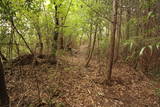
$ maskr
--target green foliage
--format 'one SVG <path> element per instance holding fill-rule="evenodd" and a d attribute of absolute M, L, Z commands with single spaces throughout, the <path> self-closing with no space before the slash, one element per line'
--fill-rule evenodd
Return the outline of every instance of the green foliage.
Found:
<path fill-rule="evenodd" d="M 155 91 L 157 96 L 160 97 L 160 88 L 156 88 L 156 90 Z"/>

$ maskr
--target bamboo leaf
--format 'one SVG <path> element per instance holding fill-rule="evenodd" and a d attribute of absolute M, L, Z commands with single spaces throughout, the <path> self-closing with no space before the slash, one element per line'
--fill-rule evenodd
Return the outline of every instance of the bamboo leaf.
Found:
<path fill-rule="evenodd" d="M 130 50 L 132 50 L 133 46 L 133 42 L 131 42 L 130 46 Z"/>
<path fill-rule="evenodd" d="M 157 49 L 159 49 L 160 45 L 160 43 L 156 44 Z"/>
<path fill-rule="evenodd" d="M 152 45 L 147 46 L 150 48 L 151 52 L 152 55 L 153 49 Z"/>
<path fill-rule="evenodd" d="M 139 56 L 143 55 L 143 53 L 146 47 L 143 47 L 140 52 L 139 55 Z"/>

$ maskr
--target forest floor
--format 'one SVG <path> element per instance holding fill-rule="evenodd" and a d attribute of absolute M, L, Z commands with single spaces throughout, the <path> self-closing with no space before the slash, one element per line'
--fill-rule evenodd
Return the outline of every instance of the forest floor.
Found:
<path fill-rule="evenodd" d="M 122 63 L 118 63 L 114 65 L 112 80 L 113 79 L 111 86 L 104 84 L 105 78 L 104 72 L 106 71 L 105 63 L 93 59 L 90 64 L 88 68 L 84 67 L 86 61 L 86 57 L 85 46 L 82 46 L 79 51 L 78 54 L 62 56 L 58 58 L 58 64 L 54 66 L 48 63 L 44 63 L 34 66 L 31 64 L 23 65 L 19 65 L 13 66 L 12 71 L 12 75 L 8 70 L 7 77 L 7 84 L 12 107 L 159 107 L 159 97 L 157 96 L 155 91 L 156 87 L 155 83 L 149 79 L 140 71 L 136 71 L 127 65 Z"/>

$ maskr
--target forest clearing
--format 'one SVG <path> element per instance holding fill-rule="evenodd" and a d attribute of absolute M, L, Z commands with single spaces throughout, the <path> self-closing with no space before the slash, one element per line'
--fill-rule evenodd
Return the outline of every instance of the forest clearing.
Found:
<path fill-rule="evenodd" d="M 160 1 L 158 0 L 102 0 L 1 0 L 0 3 L 0 84 L 0 107 L 160 107 L 160 31 Z"/>

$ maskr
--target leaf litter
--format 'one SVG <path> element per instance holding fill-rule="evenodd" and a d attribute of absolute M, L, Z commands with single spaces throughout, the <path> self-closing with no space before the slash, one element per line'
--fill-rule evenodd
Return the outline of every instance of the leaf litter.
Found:
<path fill-rule="evenodd" d="M 44 63 L 34 66 L 32 64 L 22 65 L 15 65 L 12 70 L 13 73 L 6 73 L 7 79 L 7 84 L 12 107 L 159 107 L 159 98 L 160 97 L 156 96 L 155 89 L 156 88 L 146 76 L 140 71 L 136 71 L 127 65 L 126 64 L 118 63 L 114 65 L 112 81 L 112 85 L 110 86 L 104 84 L 105 79 L 105 75 L 106 68 L 104 64 L 100 64 L 95 60 L 93 60 L 88 68 L 84 68 L 85 60 L 85 56 L 79 54 L 74 56 L 60 57 L 58 59 L 59 65 L 52 65 L 48 63 Z M 98 68 L 101 67 L 101 69 Z"/>

